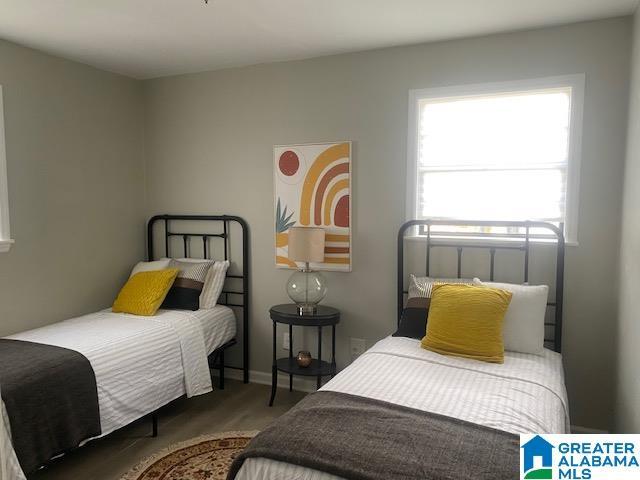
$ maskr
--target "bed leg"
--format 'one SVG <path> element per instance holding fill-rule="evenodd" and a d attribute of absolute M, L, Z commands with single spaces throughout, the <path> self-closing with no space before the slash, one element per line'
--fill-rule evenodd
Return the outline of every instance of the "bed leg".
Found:
<path fill-rule="evenodd" d="M 158 436 L 158 417 L 157 412 L 155 412 L 151 414 L 152 424 L 152 437 L 154 437 L 154 438 Z"/>
<path fill-rule="evenodd" d="M 220 359 L 219 376 L 220 374 L 219 381 L 219 388 L 220 390 L 224 390 L 225 377 L 225 359 L 224 350 L 222 350 L 219 357 Z"/>

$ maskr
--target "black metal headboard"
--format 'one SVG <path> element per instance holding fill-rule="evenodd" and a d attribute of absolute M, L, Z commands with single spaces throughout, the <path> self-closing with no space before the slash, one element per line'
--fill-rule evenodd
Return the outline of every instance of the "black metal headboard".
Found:
<path fill-rule="evenodd" d="M 242 353 L 243 363 L 242 367 L 244 383 L 248 383 L 249 377 L 249 229 L 245 220 L 238 216 L 220 215 L 164 215 L 153 216 L 148 222 L 147 231 L 148 250 L 147 254 L 150 262 L 154 259 L 154 225 L 158 222 L 162 222 L 164 239 L 164 252 L 166 257 L 171 257 L 172 238 L 177 237 L 182 239 L 181 245 L 183 257 L 190 258 L 192 249 L 191 240 L 195 238 L 201 243 L 203 253 L 202 258 L 211 259 L 214 251 L 211 240 L 219 239 L 223 241 L 224 260 L 228 260 L 242 267 L 242 274 L 227 273 L 227 278 L 236 283 L 241 283 L 241 289 L 232 289 L 225 284 L 219 300 L 220 304 L 242 309 Z M 237 223 L 241 229 L 241 259 L 231 259 L 231 223 Z M 206 226 L 202 232 L 194 233 L 179 227 L 192 228 L 194 224 Z"/>
<path fill-rule="evenodd" d="M 404 296 L 408 293 L 405 289 L 404 255 L 406 231 L 415 228 L 419 228 L 426 244 L 426 259 L 425 270 L 426 276 L 430 276 L 431 250 L 435 248 L 452 248 L 457 250 L 457 277 L 461 278 L 463 249 L 479 249 L 490 250 L 490 271 L 489 280 L 494 281 L 496 251 L 502 250 L 521 251 L 524 257 L 524 283 L 529 282 L 529 270 L 531 243 L 534 237 L 532 230 L 543 229 L 551 233 L 545 237 L 554 239 L 557 252 L 555 272 L 555 300 L 547 305 L 554 309 L 553 322 L 545 322 L 545 327 L 552 327 L 553 335 L 549 337 L 545 334 L 545 344 L 551 345 L 556 352 L 561 352 L 565 245 L 562 229 L 550 223 L 527 221 L 518 222 L 504 221 L 427 220 L 412 220 L 405 223 L 399 228 L 397 249 L 398 255 L 397 302 L 398 323 L 401 317 L 404 306 Z M 490 233 L 474 232 L 472 242 L 464 235 L 444 234 L 440 231 L 433 232 L 433 226 L 460 227 L 475 227 L 479 228 L 496 227 L 514 228 L 525 233 L 509 234 L 509 241 L 495 242 L 502 236 Z"/>

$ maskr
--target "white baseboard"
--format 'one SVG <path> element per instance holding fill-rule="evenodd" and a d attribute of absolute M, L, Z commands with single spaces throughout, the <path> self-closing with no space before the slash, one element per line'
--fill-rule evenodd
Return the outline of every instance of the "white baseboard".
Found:
<path fill-rule="evenodd" d="M 578 434 L 607 434 L 610 432 L 606 430 L 604 430 L 595 429 L 591 428 L 577 425 L 571 425 L 571 433 Z"/>
<path fill-rule="evenodd" d="M 293 389 L 297 391 L 307 392 L 308 393 L 316 391 L 316 381 L 315 377 L 309 377 L 314 379 L 313 380 L 294 376 L 293 383 Z M 250 383 L 254 383 L 268 385 L 270 386 L 272 382 L 272 377 L 271 373 L 258 371 L 249 370 L 249 377 Z M 237 380 L 243 380 L 243 370 L 227 369 L 225 371 L 225 378 Z M 288 388 L 289 384 L 289 376 L 279 371 L 278 378 L 278 386 L 281 388 Z"/>

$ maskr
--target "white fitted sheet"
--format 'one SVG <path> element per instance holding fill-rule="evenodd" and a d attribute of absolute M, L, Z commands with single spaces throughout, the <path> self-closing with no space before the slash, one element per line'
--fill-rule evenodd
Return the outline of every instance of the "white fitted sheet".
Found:
<path fill-rule="evenodd" d="M 363 396 L 452 417 L 514 433 L 565 433 L 570 431 L 566 392 L 561 355 L 546 349 L 543 356 L 505 352 L 505 364 L 491 364 L 472 360 L 440 355 L 420 348 L 418 340 L 389 337 L 380 341 L 321 389 Z M 298 466 L 261 458 L 246 460 L 236 480 L 339 480 L 335 476 Z"/>
<path fill-rule="evenodd" d="M 210 354 L 217 348 L 228 342 L 236 336 L 237 327 L 235 314 L 231 308 L 221 305 L 217 305 L 210 309 L 201 309 L 190 313 L 198 320 L 203 331 L 207 353 Z"/>
<path fill-rule="evenodd" d="M 236 330 L 235 314 L 229 307 L 217 306 L 211 309 L 194 311 L 161 310 L 153 317 L 118 314 L 105 310 L 14 335 L 7 338 L 53 345 L 78 351 L 90 361 L 96 375 L 102 436 L 122 427 L 185 394 L 191 396 L 203 394 L 213 390 L 206 355 L 234 337 Z M 24 478 L 16 459 L 10 440 L 10 429 L 6 415 L 0 415 L 0 480 Z M 4 414 L 4 403 L 0 412 Z"/>

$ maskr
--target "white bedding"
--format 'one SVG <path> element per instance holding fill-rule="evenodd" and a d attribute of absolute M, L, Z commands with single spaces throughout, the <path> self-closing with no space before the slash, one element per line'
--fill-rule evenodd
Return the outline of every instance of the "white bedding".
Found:
<path fill-rule="evenodd" d="M 210 354 L 217 348 L 228 342 L 236 336 L 237 322 L 235 315 L 232 309 L 228 307 L 217 304 L 214 308 L 198 310 L 190 313 L 198 320 L 203 331 L 207 354 Z"/>
<path fill-rule="evenodd" d="M 546 349 L 543 356 L 505 352 L 505 363 L 501 365 L 439 355 L 420 348 L 418 340 L 389 337 L 380 341 L 346 369 L 325 385 L 321 390 L 340 392 L 372 398 L 421 410 L 458 418 L 475 423 L 514 433 L 569 433 L 569 418 L 561 355 Z M 335 476 L 293 465 L 261 458 L 246 460 L 236 480 L 339 480 Z"/>
<path fill-rule="evenodd" d="M 160 310 L 156 316 L 148 317 L 112 313 L 109 309 L 11 336 L 7 338 L 53 345 L 78 351 L 90 361 L 96 376 L 102 436 L 122 427 L 185 394 L 190 397 L 210 392 L 212 387 L 207 355 L 234 337 L 236 325 L 233 311 L 227 307 L 217 306 L 212 309 L 195 311 Z M 10 441 L 10 430 L 5 414 L 0 416 L 0 480 L 24 479 Z"/>

